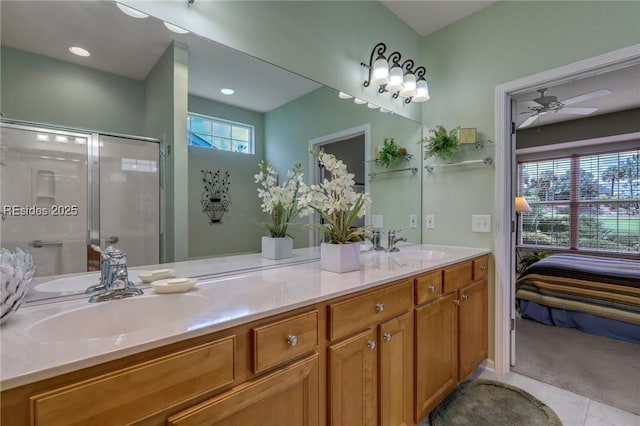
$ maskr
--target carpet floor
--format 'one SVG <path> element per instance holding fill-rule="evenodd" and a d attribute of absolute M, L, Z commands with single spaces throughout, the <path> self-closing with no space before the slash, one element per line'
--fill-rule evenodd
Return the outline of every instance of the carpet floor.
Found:
<path fill-rule="evenodd" d="M 516 365 L 511 368 L 518 373 L 635 414 L 640 415 L 640 345 L 585 333 L 576 329 L 548 326 L 529 320 L 518 318 L 516 328 Z"/>

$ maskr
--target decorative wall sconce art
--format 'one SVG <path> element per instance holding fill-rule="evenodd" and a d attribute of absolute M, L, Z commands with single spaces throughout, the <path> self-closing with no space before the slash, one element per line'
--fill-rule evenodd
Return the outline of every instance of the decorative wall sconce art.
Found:
<path fill-rule="evenodd" d="M 386 44 L 381 42 L 376 45 L 371 52 L 370 59 L 368 64 L 362 62 L 361 65 L 369 70 L 368 79 L 363 82 L 364 87 L 368 87 L 371 85 L 378 86 L 378 93 L 391 92 L 394 99 L 400 97 L 404 98 L 404 103 L 419 102 L 424 102 L 430 99 L 428 85 L 426 79 L 426 69 L 422 66 L 415 67 L 415 62 L 411 59 L 407 59 L 403 61 L 400 53 L 396 51 L 385 57 L 387 48 Z"/>
<path fill-rule="evenodd" d="M 228 206 L 231 204 L 228 193 L 230 185 L 230 174 L 226 171 L 223 176 L 219 170 L 215 172 L 202 170 L 203 176 L 204 192 L 202 193 L 201 200 L 203 211 L 210 219 L 209 224 L 222 223 L 222 217 L 228 210 Z"/>

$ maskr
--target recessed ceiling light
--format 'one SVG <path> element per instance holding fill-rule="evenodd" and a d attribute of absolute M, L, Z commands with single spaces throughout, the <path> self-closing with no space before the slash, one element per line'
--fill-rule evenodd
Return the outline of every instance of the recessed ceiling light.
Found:
<path fill-rule="evenodd" d="M 69 48 L 69 50 L 70 52 L 78 56 L 86 57 L 90 56 L 90 52 L 85 49 L 75 46 L 73 46 Z"/>
<path fill-rule="evenodd" d="M 118 2 L 116 2 L 117 7 L 124 13 L 128 15 L 129 16 L 140 19 L 145 18 L 147 18 L 149 15 L 132 8 L 128 6 L 122 4 Z"/>
<path fill-rule="evenodd" d="M 230 95 L 234 94 L 234 90 L 230 88 L 223 88 L 222 90 L 221 88 L 221 93 L 225 95 Z"/>
<path fill-rule="evenodd" d="M 338 95 L 340 99 L 349 99 L 353 97 L 353 96 L 350 95 L 343 92 L 339 92 L 339 95 Z"/>
<path fill-rule="evenodd" d="M 365 101 L 364 101 L 358 98 L 354 98 L 354 102 L 357 104 L 364 104 L 367 102 Z"/>
<path fill-rule="evenodd" d="M 165 27 L 174 32 L 180 34 L 185 34 L 189 33 L 189 31 L 177 26 L 167 22 L 163 21 Z"/>

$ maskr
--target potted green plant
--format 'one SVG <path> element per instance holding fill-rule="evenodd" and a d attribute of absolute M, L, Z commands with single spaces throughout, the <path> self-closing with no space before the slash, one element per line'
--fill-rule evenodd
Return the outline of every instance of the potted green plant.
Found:
<path fill-rule="evenodd" d="M 453 155 L 458 149 L 458 141 L 457 134 L 459 126 L 449 131 L 448 131 L 441 125 L 437 125 L 435 130 L 431 128 L 430 132 L 434 134 L 424 138 L 420 141 L 425 145 L 425 159 L 432 156 L 436 156 L 446 160 Z"/>
<path fill-rule="evenodd" d="M 388 168 L 390 164 L 399 159 L 404 155 L 406 155 L 406 149 L 402 148 L 396 144 L 394 138 L 385 138 L 383 144 L 379 150 L 377 159 L 378 163 L 386 168 Z"/>
<path fill-rule="evenodd" d="M 542 251 L 535 251 L 528 253 L 524 254 L 520 259 L 520 267 L 519 271 L 523 271 L 536 262 L 549 256 L 549 253 Z"/>

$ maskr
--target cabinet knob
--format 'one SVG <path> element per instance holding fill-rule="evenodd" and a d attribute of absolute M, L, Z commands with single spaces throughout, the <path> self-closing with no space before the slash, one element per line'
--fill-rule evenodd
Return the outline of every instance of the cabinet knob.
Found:
<path fill-rule="evenodd" d="M 290 346 L 296 346 L 298 342 L 298 337 L 295 335 L 288 335 L 287 338 L 287 344 Z"/>
<path fill-rule="evenodd" d="M 375 306 L 376 313 L 377 312 L 383 312 L 385 308 L 385 307 L 384 303 L 377 303 Z"/>
<path fill-rule="evenodd" d="M 383 336 L 383 340 L 387 342 L 391 341 L 392 337 L 391 333 L 384 333 Z"/>
<path fill-rule="evenodd" d="M 454 299 L 454 303 L 456 306 L 460 306 L 460 301 L 461 300 L 457 299 L 455 301 Z"/>
<path fill-rule="evenodd" d="M 464 300 L 462 301 L 467 301 L 469 299 L 469 295 L 467 294 L 463 294 L 462 299 Z"/>
<path fill-rule="evenodd" d="M 377 346 L 376 342 L 373 340 L 368 340 L 367 345 L 367 347 L 371 350 L 375 350 Z"/>
<path fill-rule="evenodd" d="M 428 287 L 428 291 L 432 293 L 436 291 L 436 286 L 434 285 L 429 285 Z"/>
<path fill-rule="evenodd" d="M 480 270 L 484 272 L 485 271 L 487 270 L 487 265 L 484 265 L 484 264 L 480 266 Z"/>

